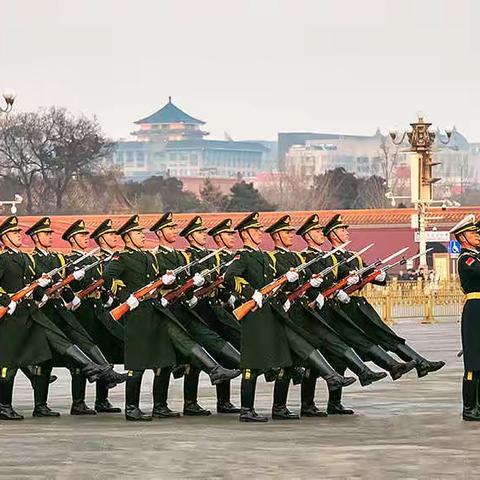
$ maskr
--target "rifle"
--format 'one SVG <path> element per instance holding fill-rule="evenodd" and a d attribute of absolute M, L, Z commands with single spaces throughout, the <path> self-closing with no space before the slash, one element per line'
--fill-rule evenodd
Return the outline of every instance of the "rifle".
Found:
<path fill-rule="evenodd" d="M 191 277 L 179 287 L 167 293 L 163 296 L 170 304 L 176 301 L 188 290 L 193 287 L 193 277 Z M 214 272 L 218 270 L 229 265 L 234 261 L 232 260 L 226 263 L 216 266 L 211 269 L 199 274 L 204 278 Z M 214 282 L 213 282 L 207 286 L 202 288 L 207 288 L 211 286 Z M 195 296 L 198 295 L 194 292 Z M 217 279 L 221 277 L 217 277 Z M 223 282 L 223 275 L 222 280 Z"/>
<path fill-rule="evenodd" d="M 359 284 L 353 285 L 346 289 L 346 293 L 349 294 L 359 290 L 367 284 L 371 282 L 377 278 L 380 274 L 389 270 L 399 265 L 403 265 L 408 261 L 413 260 L 421 256 L 420 253 L 406 259 L 402 257 L 402 259 L 392 264 L 385 265 L 380 269 L 376 269 L 364 278 L 362 280 Z M 386 258 L 380 263 L 385 263 L 389 261 L 393 256 Z M 432 248 L 430 248 L 425 251 L 428 252 L 432 250 Z M 368 267 L 371 268 L 371 266 Z"/>
<path fill-rule="evenodd" d="M 257 304 L 254 299 L 250 299 L 235 309 L 233 313 L 236 319 L 240 321 L 242 319 L 251 311 L 255 308 Z M 287 282 L 287 274 L 285 273 L 279 277 L 263 287 L 259 290 L 262 295 L 266 295 L 271 293 L 280 287 Z M 293 269 L 293 271 L 300 272 L 304 270 L 314 263 L 322 259 L 327 258 L 333 254 L 334 250 L 327 253 L 322 252 L 309 261 L 300 265 Z"/>
<path fill-rule="evenodd" d="M 38 283 L 39 279 L 32 282 L 24 287 L 20 290 L 11 296 L 11 301 L 18 303 L 28 296 L 38 287 Z M 75 260 L 71 260 L 64 265 L 62 265 L 41 276 L 52 278 L 58 273 L 63 270 L 69 267 L 77 264 L 87 256 L 82 256 Z M 6 307 L 0 307 L 0 319 L 4 317 L 8 310 L 8 306 Z"/>
<path fill-rule="evenodd" d="M 147 294 L 152 294 L 159 288 L 163 286 L 162 276 L 134 292 L 133 294 L 140 302 Z M 221 251 L 226 247 L 223 247 L 219 249 L 212 252 L 206 256 L 202 258 L 189 263 L 178 267 L 174 270 L 172 272 L 175 276 L 179 273 L 186 270 L 195 265 L 203 263 L 205 261 Z M 117 321 L 126 313 L 131 309 L 126 302 L 125 302 L 112 309 L 109 313 L 113 319 Z"/>
<path fill-rule="evenodd" d="M 78 293 L 77 295 L 80 299 L 84 299 L 85 298 L 99 288 L 104 284 L 104 280 L 101 278 L 92 283 L 87 287 L 83 290 Z"/>
<path fill-rule="evenodd" d="M 73 272 L 61 280 L 47 289 L 46 294 L 49 296 L 53 295 L 56 292 L 62 289 L 66 286 L 73 282 L 75 279 Z M 85 272 L 86 272 L 109 260 L 114 256 L 111 253 L 109 256 L 103 257 L 92 263 L 84 267 Z M 83 260 L 91 256 L 101 248 L 97 248 L 80 257 Z"/>
<path fill-rule="evenodd" d="M 314 276 L 317 277 L 324 277 L 332 271 L 340 266 L 348 263 L 352 260 L 368 250 L 375 244 L 371 243 L 359 251 L 348 258 L 341 260 L 341 261 L 326 268 Z M 292 292 L 288 296 L 288 300 L 292 303 L 305 294 L 311 287 L 310 281 L 307 281 Z M 331 254 L 334 254 L 338 249 L 343 249 L 346 244 L 344 244 L 331 251 Z"/>

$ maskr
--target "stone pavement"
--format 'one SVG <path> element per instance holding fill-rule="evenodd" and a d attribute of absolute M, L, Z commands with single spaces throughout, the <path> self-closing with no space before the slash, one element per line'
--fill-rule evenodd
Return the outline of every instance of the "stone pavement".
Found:
<path fill-rule="evenodd" d="M 365 388 L 355 385 L 346 390 L 344 403 L 355 408 L 357 414 L 352 417 L 334 417 L 287 422 L 270 422 L 258 425 L 240 424 L 236 416 L 216 415 L 209 418 L 185 418 L 141 424 L 126 423 L 121 415 L 101 415 L 83 418 L 69 417 L 69 378 L 63 369 L 55 370 L 61 378 L 53 385 L 50 405 L 64 414 L 60 419 L 35 419 L 30 416 L 32 393 L 22 374 L 18 375 L 15 403 L 18 410 L 27 416 L 25 421 L 16 423 L 0 422 L 0 478 L 46 478 L 89 479 L 100 478 L 185 479 L 258 479 L 267 478 L 290 479 L 433 479 L 456 478 L 467 479 L 480 477 L 480 425 L 462 422 L 460 416 L 462 363 L 456 356 L 459 346 L 459 326 L 454 320 L 430 325 L 406 323 L 395 326 L 398 332 L 410 339 L 410 343 L 431 358 L 447 360 L 447 367 L 418 381 L 413 371 L 397 382 L 386 380 Z M 257 409 L 263 413 L 269 413 L 273 385 L 259 382 Z M 202 374 L 201 404 L 214 409 L 215 391 Z M 177 381 L 171 386 L 170 407 L 181 410 L 181 382 Z M 292 409 L 299 410 L 299 387 L 292 387 L 289 402 Z M 143 397 L 145 410 L 150 409 L 151 373 Z M 123 391 L 121 387 L 112 392 L 112 403 L 123 404 Z M 320 381 L 317 396 L 320 404 L 325 401 L 325 384 Z M 233 386 L 234 400 L 238 403 L 238 379 Z M 89 401 L 93 400 L 94 387 L 89 385 Z"/>

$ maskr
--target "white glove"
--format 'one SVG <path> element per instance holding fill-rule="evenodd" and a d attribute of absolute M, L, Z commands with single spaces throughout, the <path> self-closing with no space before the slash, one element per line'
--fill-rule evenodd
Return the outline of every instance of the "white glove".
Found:
<path fill-rule="evenodd" d="M 197 304 L 198 302 L 198 298 L 195 296 L 194 296 L 189 300 L 188 299 L 187 303 L 190 308 L 194 308 Z"/>
<path fill-rule="evenodd" d="M 315 288 L 319 288 L 323 281 L 323 278 L 319 276 L 313 276 L 309 281 L 311 287 Z"/>
<path fill-rule="evenodd" d="M 263 302 L 263 295 L 260 291 L 256 290 L 252 296 L 253 301 L 254 300 L 258 307 L 258 308 L 262 308 Z"/>
<path fill-rule="evenodd" d="M 38 308 L 42 308 L 47 302 L 49 299 L 49 297 L 45 294 L 44 294 L 41 299 L 41 300 L 37 302 L 37 304 Z"/>
<path fill-rule="evenodd" d="M 294 270 L 291 270 L 286 273 L 286 277 L 288 282 L 291 283 L 298 281 L 299 277 L 299 273 Z"/>
<path fill-rule="evenodd" d="M 289 310 L 291 306 L 291 302 L 287 299 L 285 303 L 283 304 L 283 308 L 285 312 L 289 312 L 287 311 Z"/>
<path fill-rule="evenodd" d="M 104 305 L 105 308 L 109 308 L 113 304 L 114 298 L 111 296 L 109 296 L 107 301 Z"/>
<path fill-rule="evenodd" d="M 133 310 L 139 306 L 139 302 L 137 298 L 132 294 L 127 298 L 126 303 L 129 307 L 130 310 Z"/>
<path fill-rule="evenodd" d="M 347 279 L 347 286 L 351 286 L 360 282 L 360 279 L 358 275 L 356 274 L 352 275 Z"/>
<path fill-rule="evenodd" d="M 47 287 L 51 282 L 51 278 L 47 276 L 41 276 L 37 281 L 38 285 L 43 288 Z"/>
<path fill-rule="evenodd" d="M 73 273 L 73 277 L 78 281 L 83 279 L 85 275 L 85 270 L 83 269 L 78 269 L 80 270 L 75 270 Z"/>
<path fill-rule="evenodd" d="M 164 297 L 162 297 L 160 301 L 161 305 L 165 308 L 169 304 L 168 300 Z"/>
<path fill-rule="evenodd" d="M 70 307 L 72 311 L 74 311 L 79 307 L 81 303 L 81 299 L 77 296 L 75 294 L 75 296 L 71 303 L 70 302 Z"/>
<path fill-rule="evenodd" d="M 236 297 L 233 295 L 231 295 L 228 300 L 227 303 L 233 310 L 235 307 Z"/>
<path fill-rule="evenodd" d="M 195 273 L 195 274 L 193 277 L 193 283 L 195 287 L 201 287 L 205 283 L 205 279 L 201 274 L 197 273 Z"/>
<path fill-rule="evenodd" d="M 7 312 L 10 316 L 11 315 L 15 312 L 17 306 L 17 302 L 16 302 L 12 300 L 9 304 L 7 308 Z"/>
<path fill-rule="evenodd" d="M 340 301 L 342 303 L 347 304 L 350 302 L 350 298 L 346 292 L 342 290 L 339 290 L 336 296 L 336 299 Z"/>
<path fill-rule="evenodd" d="M 165 273 L 162 277 L 162 283 L 165 285 L 170 285 L 174 283 L 176 278 L 176 276 L 172 273 Z"/>
<path fill-rule="evenodd" d="M 324 295 L 320 294 L 315 298 L 315 303 L 316 303 L 319 310 L 320 310 L 323 308 L 325 301 Z"/>
<path fill-rule="evenodd" d="M 381 282 L 385 281 L 386 277 L 386 273 L 387 272 L 383 271 L 374 279 L 376 280 L 380 282 Z"/>

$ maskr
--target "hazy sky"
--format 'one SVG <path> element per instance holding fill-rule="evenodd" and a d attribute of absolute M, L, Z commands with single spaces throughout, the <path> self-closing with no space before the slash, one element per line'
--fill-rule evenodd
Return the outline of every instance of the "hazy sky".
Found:
<path fill-rule="evenodd" d="M 18 93 L 18 110 L 34 109 L 39 106 L 62 105 L 76 112 L 97 115 L 107 135 L 115 138 L 128 135 L 133 129 L 132 122 L 156 111 L 172 96 L 175 103 L 189 114 L 206 121 L 212 138 L 222 138 L 224 129 L 235 139 L 275 139 L 278 131 L 310 131 L 373 134 L 377 126 L 385 130 L 394 125 L 405 126 L 422 110 L 433 123 L 443 126 L 454 124 L 471 140 L 480 141 L 480 116 L 477 111 L 480 101 L 480 2 L 476 0 L 83 0 L 0 0 L 0 91 L 10 87 Z"/>

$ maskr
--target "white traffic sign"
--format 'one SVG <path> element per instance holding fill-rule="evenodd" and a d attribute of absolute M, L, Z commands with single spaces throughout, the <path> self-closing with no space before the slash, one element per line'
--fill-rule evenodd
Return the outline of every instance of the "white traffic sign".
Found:
<path fill-rule="evenodd" d="M 435 231 L 431 230 L 433 231 L 426 231 L 425 234 L 425 238 L 426 242 L 440 242 L 445 243 L 450 241 L 450 233 L 447 231 Z M 415 233 L 415 242 L 419 243 L 419 233 L 417 230 Z"/>

